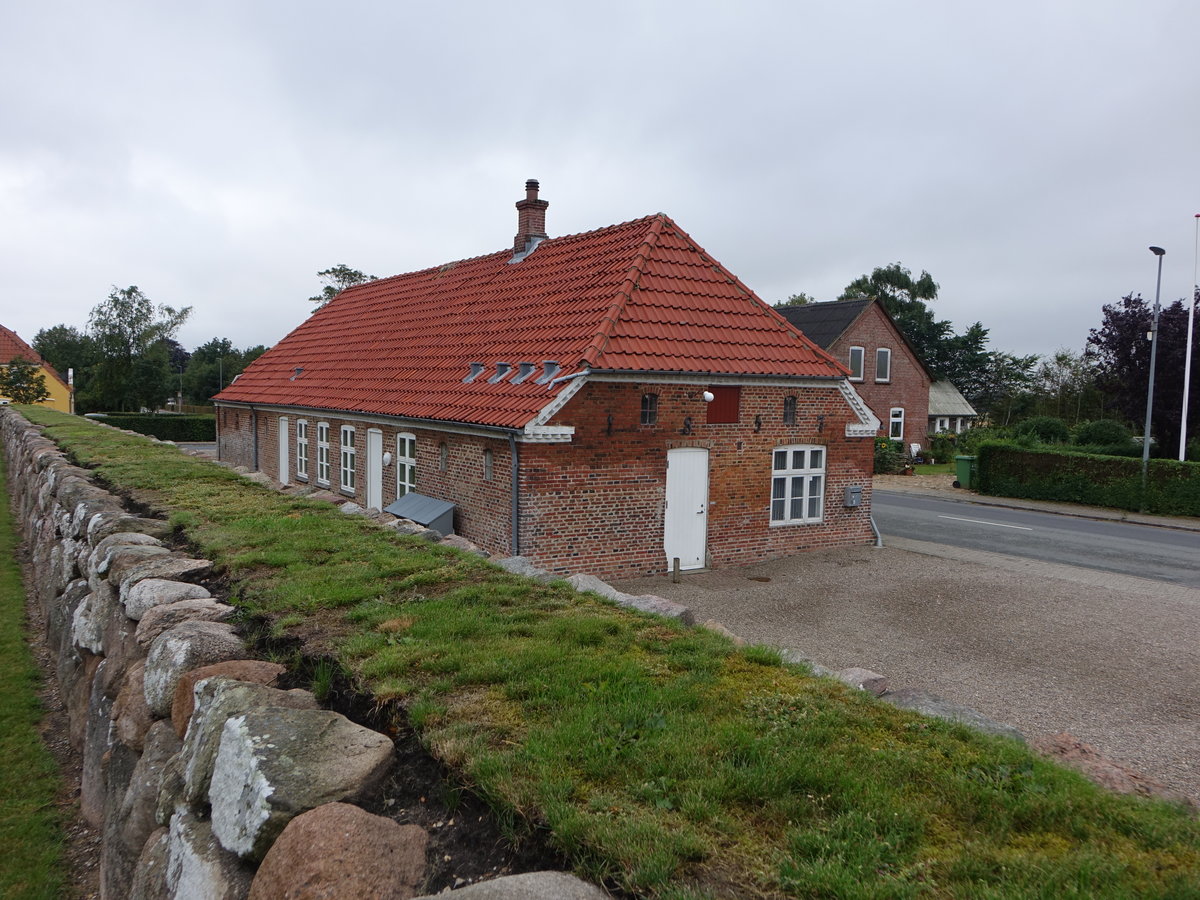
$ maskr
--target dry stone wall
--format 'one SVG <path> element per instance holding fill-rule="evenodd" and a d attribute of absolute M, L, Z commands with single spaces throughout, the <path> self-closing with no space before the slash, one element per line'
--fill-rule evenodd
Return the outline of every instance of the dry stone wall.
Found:
<path fill-rule="evenodd" d="M 276 687 L 282 667 L 254 660 L 229 621 L 235 610 L 212 597 L 202 583 L 213 564 L 171 550 L 165 522 L 131 514 L 17 412 L 4 409 L 0 422 L 13 505 L 31 553 L 28 592 L 41 611 L 75 750 L 82 754 L 81 813 L 102 832 L 100 890 L 102 898 L 151 898 L 414 897 L 424 887 L 427 834 L 415 826 L 402 826 L 354 806 L 375 793 L 395 763 L 392 739 L 320 708 L 310 692 Z M 503 896 L 603 898 L 602 890 L 561 873 L 531 873 L 506 888 L 504 879 L 471 887 L 471 897 Z M 314 840 L 336 830 L 337 841 Z"/>

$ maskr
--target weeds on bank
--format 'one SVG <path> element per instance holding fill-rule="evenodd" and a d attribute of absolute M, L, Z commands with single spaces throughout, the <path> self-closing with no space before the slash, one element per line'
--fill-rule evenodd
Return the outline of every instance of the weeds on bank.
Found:
<path fill-rule="evenodd" d="M 242 602 L 325 649 L 379 699 L 401 699 L 424 741 L 519 832 L 541 827 L 582 873 L 640 895 L 681 900 L 734 895 L 760 897 L 1200 897 L 1200 827 L 1176 808 L 1108 794 L 1016 744 L 897 710 L 789 665 L 767 648 L 738 649 L 715 634 L 624 611 L 565 586 L 519 579 L 470 556 L 388 533 L 322 505 L 280 496 L 176 451 L 40 410 L 31 414 L 81 462 L 165 511 L 236 581 Z"/>
<path fill-rule="evenodd" d="M 7 898 L 51 898 L 60 896 L 63 885 L 61 818 L 54 803 L 60 780 L 56 766 L 43 745 L 37 727 L 44 713 L 36 695 L 38 675 L 25 640 L 25 596 L 20 568 L 15 556 L 17 542 L 10 511 L 5 460 L 0 452 L 0 761 L 0 896 Z"/>

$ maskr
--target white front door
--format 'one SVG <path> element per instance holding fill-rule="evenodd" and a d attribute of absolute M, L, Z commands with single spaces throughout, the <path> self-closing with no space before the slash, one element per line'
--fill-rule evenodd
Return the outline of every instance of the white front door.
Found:
<path fill-rule="evenodd" d="M 369 429 L 367 433 L 367 463 L 366 504 L 368 508 L 382 510 L 383 450 L 383 438 L 382 431 L 378 429 Z"/>
<path fill-rule="evenodd" d="M 677 448 L 668 451 L 666 486 L 666 508 L 664 514 L 664 546 L 668 568 L 672 567 L 674 559 L 678 558 L 682 570 L 703 568 L 705 563 L 707 527 L 708 483 L 708 450 L 703 448 Z"/>
<path fill-rule="evenodd" d="M 285 485 L 290 483 L 289 468 L 289 421 L 287 417 L 280 417 L 278 421 L 278 481 Z"/>

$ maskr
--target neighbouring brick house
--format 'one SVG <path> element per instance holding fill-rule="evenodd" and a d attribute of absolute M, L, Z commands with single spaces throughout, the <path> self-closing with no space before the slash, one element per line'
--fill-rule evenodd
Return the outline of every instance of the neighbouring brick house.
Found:
<path fill-rule="evenodd" d="M 4 326 L 0 326 L 0 368 L 17 358 L 35 364 L 39 373 L 43 375 L 46 388 L 50 396 L 39 404 L 67 413 L 73 412 L 73 387 L 66 382 L 53 367 L 46 363 L 32 347 L 14 332 Z M 0 399 L 11 399 L 0 395 Z"/>
<path fill-rule="evenodd" d="M 931 375 L 914 349 L 903 336 L 883 306 L 874 298 L 816 303 L 779 309 L 783 316 L 817 345 L 848 367 L 852 383 L 879 420 L 888 436 L 901 441 L 908 447 L 925 443 L 928 426 Z"/>
<path fill-rule="evenodd" d="M 519 229 L 512 249 L 363 284 L 346 290 L 261 357 L 216 398 L 220 457 L 290 483 L 309 481 L 377 509 L 409 491 L 456 503 L 455 530 L 493 553 L 525 555 L 549 570 L 621 576 L 662 573 L 678 558 L 682 569 L 743 564 L 814 548 L 868 542 L 873 439 L 879 424 L 850 384 L 844 368 L 791 327 L 663 214 L 576 235 L 548 239 L 536 181 L 517 205 Z"/>

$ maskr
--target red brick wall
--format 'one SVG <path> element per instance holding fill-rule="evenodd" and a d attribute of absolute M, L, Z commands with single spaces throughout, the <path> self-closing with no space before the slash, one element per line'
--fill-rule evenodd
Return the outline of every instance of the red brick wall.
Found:
<path fill-rule="evenodd" d="M 737 424 L 708 425 L 702 385 L 587 384 L 551 421 L 576 426 L 575 438 L 567 444 L 519 443 L 521 551 L 544 567 L 561 573 L 584 572 L 607 576 L 630 576 L 666 572 L 668 564 L 662 544 L 667 450 L 678 447 L 706 447 L 709 451 L 708 553 L 713 566 L 741 565 L 809 549 L 870 542 L 869 508 L 874 445 L 870 438 L 845 438 L 845 425 L 857 421 L 838 390 L 742 386 Z M 309 423 L 309 480 L 316 485 L 317 422 L 330 423 L 330 491 L 339 492 L 339 427 L 353 424 L 357 459 L 356 503 L 365 504 L 367 430 L 376 426 L 384 432 L 384 451 L 396 455 L 395 434 L 406 430 L 417 438 L 417 491 L 456 503 L 456 531 L 493 553 L 511 553 L 510 456 L 507 440 L 306 415 L 287 414 L 291 481 L 305 481 L 296 476 L 295 422 L 302 417 Z M 827 447 L 824 519 L 820 524 L 770 526 L 771 451 L 790 444 L 815 444 Z M 251 411 L 225 408 L 220 411 L 222 457 L 231 463 L 252 466 Z M 259 469 L 278 480 L 277 413 L 258 411 Z M 658 424 L 640 425 L 642 393 L 658 393 Z M 384 467 L 384 504 L 395 498 L 396 463 Z M 863 507 L 843 507 L 846 485 L 863 487 Z M 784 397 L 797 396 L 796 424 L 783 424 Z M 493 453 L 492 480 L 484 480 L 484 450 Z M 447 444 L 447 469 L 441 469 L 441 443 Z M 690 416 L 691 434 L 681 434 Z"/>
<path fill-rule="evenodd" d="M 666 572 L 667 562 L 663 548 L 663 511 L 668 449 L 695 446 L 709 449 L 708 552 L 713 566 L 740 565 L 814 548 L 870 542 L 869 511 L 873 442 L 870 438 L 845 438 L 845 424 L 856 419 L 836 389 L 791 390 L 777 387 L 742 387 L 738 424 L 708 425 L 700 387 L 684 385 L 591 384 L 584 387 L 552 421 L 577 428 L 569 445 L 522 445 L 522 551 L 551 571 L 627 576 Z M 771 451 L 789 444 L 816 444 L 828 447 L 824 520 L 821 524 L 770 526 Z M 640 426 L 640 399 L 646 391 L 659 394 L 657 426 Z M 848 484 L 862 485 L 864 506 L 848 509 L 843 506 L 844 489 Z M 796 425 L 782 423 L 783 399 L 790 394 L 798 397 Z M 691 435 L 681 434 L 686 416 L 692 418 Z"/>
<path fill-rule="evenodd" d="M 897 330 L 876 305 L 871 304 L 848 331 L 829 348 L 829 352 L 842 363 L 849 364 L 849 347 L 864 346 L 863 380 L 852 382 L 856 390 L 881 421 L 881 434 L 887 435 L 891 408 L 900 407 L 905 410 L 904 444 L 924 443 L 928 430 L 928 406 L 930 379 Z M 878 348 L 891 348 L 891 380 L 885 383 L 876 382 L 876 352 Z"/>

